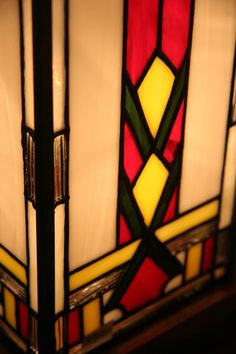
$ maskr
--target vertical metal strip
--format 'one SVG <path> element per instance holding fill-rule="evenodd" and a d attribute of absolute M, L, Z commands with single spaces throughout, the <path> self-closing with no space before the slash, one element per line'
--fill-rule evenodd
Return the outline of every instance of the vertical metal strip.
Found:
<path fill-rule="evenodd" d="M 23 11 L 22 0 L 19 0 L 18 3 L 19 8 L 20 28 L 20 49 L 21 71 L 21 86 L 22 108 L 22 128 L 21 132 L 22 136 L 23 158 L 24 162 L 24 181 L 26 181 L 27 176 L 25 156 L 26 155 L 25 151 L 28 145 L 26 140 L 27 134 L 25 128 L 26 128 L 25 111 L 25 66 L 24 51 L 23 16 Z M 29 309 L 30 305 L 30 296 L 29 292 L 30 284 L 29 269 L 30 265 L 29 248 L 29 243 L 28 220 L 28 203 L 26 189 L 27 187 L 25 183 L 25 213 L 26 231 L 27 253 L 27 278 L 28 284 L 27 282 L 26 297 L 26 303 Z M 30 310 L 27 314 L 28 318 L 28 324 L 29 322 L 30 314 L 29 316 Z M 29 337 L 29 325 L 28 327 L 28 339 Z M 28 348 L 29 350 L 29 343 Z"/>
<path fill-rule="evenodd" d="M 33 0 L 32 14 L 33 20 L 33 50 L 34 72 L 34 100 L 35 104 L 34 108 L 35 122 L 35 161 L 36 183 L 36 211 L 37 233 L 38 292 L 38 328 L 39 352 L 45 354 L 54 353 L 55 343 L 54 318 L 55 312 L 55 298 L 54 231 L 54 184 L 53 151 L 53 108 L 52 85 L 52 33 L 51 0 Z"/>

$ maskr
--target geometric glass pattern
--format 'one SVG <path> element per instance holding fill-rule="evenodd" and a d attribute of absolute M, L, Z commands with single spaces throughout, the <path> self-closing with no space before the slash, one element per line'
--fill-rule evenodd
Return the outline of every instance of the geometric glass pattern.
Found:
<path fill-rule="evenodd" d="M 117 224 L 117 241 L 115 250 L 89 263 L 70 272 L 70 291 L 69 300 L 71 311 L 75 308 L 79 309 L 83 315 L 79 342 L 74 348 L 80 348 L 86 336 L 88 341 L 92 333 L 102 333 L 108 324 L 112 326 L 124 319 L 132 321 L 131 314 L 137 314 L 146 306 L 155 306 L 157 299 L 168 302 L 168 294 L 191 284 L 202 287 L 212 279 L 214 273 L 216 245 L 219 239 L 223 243 L 218 233 L 218 221 L 220 209 L 220 200 L 218 196 L 183 213 L 179 213 L 179 199 L 184 139 L 185 120 L 188 88 L 188 77 L 190 61 L 191 38 L 194 1 L 166 1 L 150 0 L 147 7 L 145 1 L 125 0 L 124 19 L 122 94 L 120 137 L 120 155 L 118 185 Z M 226 251 L 222 257 L 224 262 L 217 265 L 219 269 L 215 276 L 220 276 L 220 270 L 227 258 Z M 94 317 L 90 320 L 90 311 L 93 307 Z M 94 299 L 93 292 L 95 287 L 97 295 Z"/>
<path fill-rule="evenodd" d="M 174 81 L 174 75 L 168 67 L 162 60 L 157 57 L 154 60 L 146 75 L 141 84 L 138 90 L 138 94 L 143 111 L 151 133 L 154 139 L 156 135 L 161 122 L 162 117 L 166 107 L 171 91 Z"/>
<path fill-rule="evenodd" d="M 72 1 L 48 1 L 49 6 L 63 15 L 56 22 L 63 32 L 56 47 L 51 43 L 46 46 L 45 57 L 60 47 L 63 52 L 58 68 L 53 66 L 54 87 L 50 91 L 61 104 L 60 108 L 53 102 L 56 113 L 47 116 L 45 121 L 38 113 L 39 108 L 33 100 L 28 73 L 32 70 L 32 76 L 37 82 L 43 69 L 33 56 L 37 59 L 35 34 L 32 29 L 37 21 L 36 10 L 31 8 L 32 3 L 20 0 L 17 6 L 19 24 L 20 50 L 20 66 L 22 110 L 21 142 L 23 153 L 24 193 L 24 205 L 26 233 L 26 261 L 24 262 L 13 254 L 4 244 L 0 243 L 0 328 L 25 352 L 41 353 L 44 339 L 40 334 L 50 328 L 53 333 L 50 340 L 51 352 L 62 353 L 87 352 L 112 337 L 123 321 L 128 326 L 142 319 L 142 309 L 150 313 L 169 306 L 171 302 L 202 288 L 214 279 L 220 279 L 227 271 L 230 258 L 230 231 L 233 212 L 236 169 L 235 88 L 232 80 L 230 108 L 226 128 L 225 150 L 219 193 L 214 197 L 181 212 L 180 199 L 185 144 L 186 114 L 189 97 L 189 78 L 195 2 L 191 0 L 116 0 L 124 5 L 123 28 L 123 44 L 121 82 L 121 107 L 118 112 L 120 121 L 119 154 L 117 173 L 118 186 L 116 210 L 116 231 L 113 236 L 114 246 L 112 250 L 76 268 L 69 270 L 70 219 L 69 214 L 70 193 L 69 181 L 70 139 L 69 110 L 70 93 L 69 74 L 70 33 L 68 24 L 71 16 Z M 50 217 L 52 221 L 52 232 L 42 236 L 39 229 L 46 214 L 41 202 L 49 196 L 38 187 L 44 172 L 39 167 L 39 154 L 43 162 L 47 161 L 46 174 L 50 169 L 51 195 Z M 45 133 L 41 125 L 41 138 L 48 139 L 44 153 L 39 152 L 39 126 L 42 121 L 48 125 L 51 121 L 51 134 Z M 28 21 L 33 12 L 34 17 L 29 32 L 27 28 Z M 79 0 L 85 7 L 91 0 Z M 60 116 L 60 124 L 56 126 L 57 116 L 58 111 Z M 53 59 L 49 57 L 49 74 Z M 51 307 L 52 312 L 46 317 L 45 313 Z M 101 242 L 106 245 L 106 234 Z M 100 60 L 94 54 L 92 59 Z M 44 284 L 44 292 L 39 288 Z M 42 282 L 47 276 L 47 283 Z M 32 117 L 27 116 L 30 110 Z M 54 25 L 50 23 L 50 31 Z"/>

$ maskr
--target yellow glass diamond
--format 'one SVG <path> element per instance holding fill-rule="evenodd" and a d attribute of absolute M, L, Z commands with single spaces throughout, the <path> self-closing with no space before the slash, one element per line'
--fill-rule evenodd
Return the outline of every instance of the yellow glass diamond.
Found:
<path fill-rule="evenodd" d="M 133 189 L 133 193 L 144 219 L 146 225 L 149 226 L 151 222 L 156 208 L 160 198 L 166 182 L 169 172 L 162 163 L 156 156 L 157 155 L 152 154 L 146 164 L 135 185 Z"/>
<path fill-rule="evenodd" d="M 140 86 L 138 90 L 138 94 L 142 107 L 143 111 L 151 133 L 153 137 L 155 137 L 159 127 L 171 92 L 175 77 L 172 72 L 168 67 L 162 60 L 157 57 L 153 62 L 150 68 Z"/>

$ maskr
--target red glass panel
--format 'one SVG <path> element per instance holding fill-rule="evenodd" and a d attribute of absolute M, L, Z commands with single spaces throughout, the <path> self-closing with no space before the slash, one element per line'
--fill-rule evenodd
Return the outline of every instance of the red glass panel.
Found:
<path fill-rule="evenodd" d="M 129 311 L 134 309 L 148 302 L 157 298 L 160 294 L 162 288 L 167 281 L 169 277 L 156 265 L 152 259 L 146 258 L 140 267 L 133 280 L 131 284 L 122 298 L 121 302 L 125 308 Z"/>
<path fill-rule="evenodd" d="M 124 130 L 124 167 L 128 177 L 131 183 L 142 165 L 142 160 L 139 152 L 137 147 L 132 133 L 127 123 L 125 123 Z"/>
<path fill-rule="evenodd" d="M 19 322 L 20 332 L 21 336 L 25 338 L 26 340 L 28 337 L 28 309 L 26 305 L 23 302 L 19 301 Z"/>
<path fill-rule="evenodd" d="M 164 158 L 170 163 L 172 163 L 176 154 L 178 146 L 181 140 L 182 126 L 183 119 L 184 105 L 185 102 L 183 101 L 178 112 L 175 122 L 169 137 L 166 147 L 164 151 Z"/>
<path fill-rule="evenodd" d="M 212 238 L 207 239 L 204 244 L 203 258 L 202 269 L 204 272 L 208 271 L 212 268 L 213 264 L 214 246 L 214 237 L 210 237 Z"/>
<path fill-rule="evenodd" d="M 158 0 L 128 0 L 128 13 L 127 36 L 127 69 L 132 82 L 134 84 L 136 83 L 153 52 L 156 46 L 157 36 L 158 7 Z"/>
<path fill-rule="evenodd" d="M 119 244 L 123 244 L 131 240 L 131 235 L 128 227 L 124 218 L 122 214 L 120 214 L 120 229 L 119 240 Z"/>
<path fill-rule="evenodd" d="M 79 309 L 75 309 L 75 310 L 70 311 L 68 315 L 68 344 L 71 345 L 77 342 L 80 338 L 80 328 L 79 313 Z"/>
<path fill-rule="evenodd" d="M 163 222 L 165 222 L 169 221 L 174 218 L 176 211 L 177 195 L 178 190 L 176 187 L 175 191 L 174 191 L 172 196 L 168 207 L 166 213 L 164 217 Z"/>
<path fill-rule="evenodd" d="M 165 54 L 170 60 L 176 68 L 180 67 L 187 48 L 188 42 L 189 29 L 190 15 L 190 0 L 164 0 L 163 10 L 162 33 L 162 49 Z"/>

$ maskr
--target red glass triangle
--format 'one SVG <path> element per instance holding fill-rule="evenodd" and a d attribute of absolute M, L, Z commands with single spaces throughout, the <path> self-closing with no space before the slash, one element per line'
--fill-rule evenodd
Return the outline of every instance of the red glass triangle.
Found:
<path fill-rule="evenodd" d="M 168 207 L 166 213 L 164 217 L 163 222 L 166 222 L 172 220 L 174 217 L 176 212 L 177 196 L 178 192 L 178 188 L 177 187 L 174 191 L 172 196 Z"/>
<path fill-rule="evenodd" d="M 120 228 L 119 239 L 119 243 L 120 245 L 130 241 L 131 239 L 131 234 L 128 227 L 126 222 L 122 214 L 120 214 L 120 222 L 119 226 Z"/>
<path fill-rule="evenodd" d="M 139 151 L 135 142 L 134 137 L 127 123 L 125 123 L 124 128 L 124 167 L 127 175 L 131 183 L 135 177 L 139 170 L 142 165 L 143 162 L 140 155 Z"/>
<path fill-rule="evenodd" d="M 157 298 L 160 294 L 161 290 L 164 285 L 168 280 L 168 276 L 155 264 L 153 260 L 147 257 L 141 265 L 136 274 L 132 282 L 124 295 L 121 300 L 121 304 L 129 311 L 134 309 L 144 304 Z"/>

